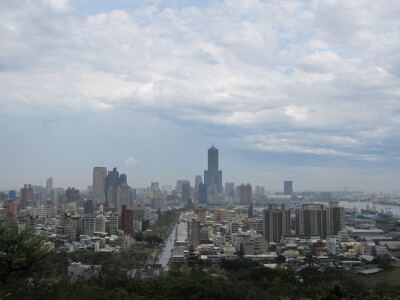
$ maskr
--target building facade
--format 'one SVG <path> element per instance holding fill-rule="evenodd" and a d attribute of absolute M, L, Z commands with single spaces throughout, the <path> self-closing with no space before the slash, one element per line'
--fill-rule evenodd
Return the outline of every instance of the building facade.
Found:
<path fill-rule="evenodd" d="M 303 204 L 303 207 L 296 209 L 295 213 L 296 217 L 296 236 L 303 237 L 319 236 L 324 239 L 328 236 L 336 235 L 345 228 L 345 211 L 343 207 L 340 207 L 338 202 L 332 202 L 327 206 L 320 204 L 316 204 L 312 206 L 308 204 Z"/>
<path fill-rule="evenodd" d="M 284 181 L 284 195 L 293 195 L 293 182 L 291 181 Z"/>
<path fill-rule="evenodd" d="M 277 204 L 270 204 L 268 209 L 263 209 L 263 235 L 265 239 L 269 242 L 278 242 L 284 237 L 291 235 L 290 220 L 290 210 L 285 208 L 285 205 L 281 205 L 280 209 Z"/>
<path fill-rule="evenodd" d="M 93 181 L 92 188 L 94 195 L 100 196 L 101 195 L 105 196 L 105 182 L 107 174 L 107 168 L 103 167 L 94 167 L 93 170 Z"/>
<path fill-rule="evenodd" d="M 189 202 L 190 196 L 190 183 L 183 183 L 182 186 L 182 190 L 181 199 L 183 204 L 187 204 Z"/>
<path fill-rule="evenodd" d="M 207 184 L 208 188 L 211 188 L 212 195 L 216 195 L 218 193 L 222 193 L 222 171 L 217 169 L 219 168 L 218 163 L 218 149 L 216 149 L 213 145 L 208 151 L 208 170 L 204 170 L 204 183 Z"/>
<path fill-rule="evenodd" d="M 240 204 L 243 205 L 248 205 L 252 203 L 252 186 L 248 183 L 247 185 L 241 184 L 240 187 Z"/>
<path fill-rule="evenodd" d="M 207 203 L 208 189 L 207 184 L 205 184 L 201 183 L 200 185 L 199 183 L 198 200 L 199 204 L 201 204 L 206 205 Z"/>

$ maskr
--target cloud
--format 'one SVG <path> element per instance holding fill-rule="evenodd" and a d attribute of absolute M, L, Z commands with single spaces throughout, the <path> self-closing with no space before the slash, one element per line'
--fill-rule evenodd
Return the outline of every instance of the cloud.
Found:
<path fill-rule="evenodd" d="M 125 161 L 124 164 L 126 167 L 129 166 L 131 166 L 137 164 L 139 161 L 134 158 L 133 156 L 129 156 Z"/>
<path fill-rule="evenodd" d="M 84 9 L 68 1 L 16 1 L 7 0 L 0 3 L 0 31 L 3 41 L 0 45 L 0 111 L 3 116 L 29 118 L 51 115 L 55 118 L 78 114 L 93 114 L 112 111 L 116 116 L 132 112 L 148 114 L 184 127 L 196 128 L 206 134 L 223 137 L 228 141 L 236 141 L 235 149 L 242 149 L 240 142 L 249 140 L 247 148 L 268 153 L 281 151 L 376 162 L 395 160 L 399 143 L 400 81 L 400 7 L 396 1 L 346 1 L 213 1 L 183 5 L 162 1 L 131 4 L 116 1 L 113 8 L 96 13 L 85 13 Z"/>

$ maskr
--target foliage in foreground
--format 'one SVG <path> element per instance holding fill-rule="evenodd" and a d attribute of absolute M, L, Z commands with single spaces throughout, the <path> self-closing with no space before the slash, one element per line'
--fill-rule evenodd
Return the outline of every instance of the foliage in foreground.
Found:
<path fill-rule="evenodd" d="M 10 279 L 23 279 L 34 275 L 50 268 L 49 263 L 49 259 L 52 255 L 52 251 L 44 245 L 44 240 L 40 237 L 33 234 L 33 229 L 29 228 L 18 231 L 17 227 L 12 227 L 0 226 L 0 280 L 4 286 Z"/>
<path fill-rule="evenodd" d="M 149 281 L 135 280 L 129 278 L 116 270 L 108 270 L 99 277 L 88 281 L 71 284 L 65 278 L 58 281 L 40 281 L 28 287 L 17 281 L 2 287 L 0 297 L 3 298 L 6 292 L 15 299 L 83 299 L 87 298 L 96 299 L 108 298 L 113 299 L 253 299 L 298 299 L 302 298 L 323 299 L 400 299 L 400 285 L 382 286 L 382 282 L 367 285 L 363 277 L 357 277 L 331 269 L 321 272 L 314 268 L 305 268 L 300 275 L 305 280 L 302 284 L 298 276 L 291 267 L 276 269 L 265 268 L 261 265 L 245 260 L 233 261 L 235 262 L 224 261 L 222 270 L 216 269 L 201 270 L 196 268 L 183 271 L 171 270 L 167 278 Z"/>

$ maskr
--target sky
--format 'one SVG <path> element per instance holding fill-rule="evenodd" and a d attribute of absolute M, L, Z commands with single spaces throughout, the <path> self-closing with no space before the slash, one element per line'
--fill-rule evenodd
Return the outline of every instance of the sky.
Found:
<path fill-rule="evenodd" d="M 267 191 L 283 191 L 283 180 L 293 180 L 293 190 L 351 190 L 400 192 L 400 5 L 398 0 L 352 0 L 269 1 L 245 0 L 220 1 L 70 0 L 1 0 L 0 8 L 0 190 L 19 188 L 25 183 L 44 186 L 47 177 L 53 177 L 55 187 L 74 187 L 85 189 L 92 181 L 92 171 L 94 166 L 114 167 L 127 174 L 131 187 L 149 186 L 151 181 L 174 185 L 178 179 L 189 179 L 193 183 L 196 175 L 202 175 L 207 165 L 207 149 L 213 145 L 219 149 L 219 166 L 223 173 L 223 182 L 248 183 L 265 186 Z"/>

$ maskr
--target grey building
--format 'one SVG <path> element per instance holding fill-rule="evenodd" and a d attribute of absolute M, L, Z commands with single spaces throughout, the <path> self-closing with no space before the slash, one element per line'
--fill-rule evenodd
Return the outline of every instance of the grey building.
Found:
<path fill-rule="evenodd" d="M 195 180 L 195 184 L 194 191 L 197 195 L 199 188 L 199 184 L 203 183 L 203 181 L 201 175 L 196 175 Z"/>
<path fill-rule="evenodd" d="M 252 186 L 248 183 L 247 185 L 241 184 L 240 187 L 240 204 L 243 205 L 247 205 L 252 203 Z"/>
<path fill-rule="evenodd" d="M 232 197 L 235 197 L 235 184 L 232 182 L 226 182 L 225 185 L 225 195 Z"/>
<path fill-rule="evenodd" d="M 207 204 L 207 193 L 208 187 L 207 189 L 207 184 L 200 183 L 202 184 L 199 184 L 198 196 L 198 200 L 199 204 Z"/>
<path fill-rule="evenodd" d="M 338 202 L 330 202 L 328 206 L 320 204 L 315 204 L 312 206 L 304 203 L 302 208 L 298 208 L 295 212 L 296 216 L 296 236 L 308 238 L 312 236 L 318 236 L 324 239 L 328 236 L 333 235 L 338 235 L 339 232 L 345 229 L 345 209 L 340 206 Z"/>
<path fill-rule="evenodd" d="M 263 235 L 265 239 L 269 242 L 279 242 L 283 236 L 290 236 L 291 232 L 290 224 L 290 210 L 286 209 L 284 204 L 279 209 L 277 204 L 270 204 L 268 209 L 263 209 Z"/>
<path fill-rule="evenodd" d="M 92 186 L 93 192 L 95 195 L 105 195 L 105 190 L 106 192 L 105 186 L 105 182 L 107 174 L 107 168 L 103 167 L 94 167 L 93 170 L 93 182 Z"/>
<path fill-rule="evenodd" d="M 204 170 L 204 183 L 207 184 L 208 188 L 211 188 L 212 194 L 215 195 L 218 193 L 222 193 L 222 171 L 218 169 L 218 149 L 216 149 L 213 145 L 208 151 L 208 170 Z"/>
<path fill-rule="evenodd" d="M 182 183 L 182 192 L 181 196 L 182 202 L 183 203 L 185 204 L 189 202 L 190 196 L 190 183 Z"/>
<path fill-rule="evenodd" d="M 292 183 L 294 182 L 290 181 L 284 181 L 284 195 L 293 195 L 293 188 Z"/>

